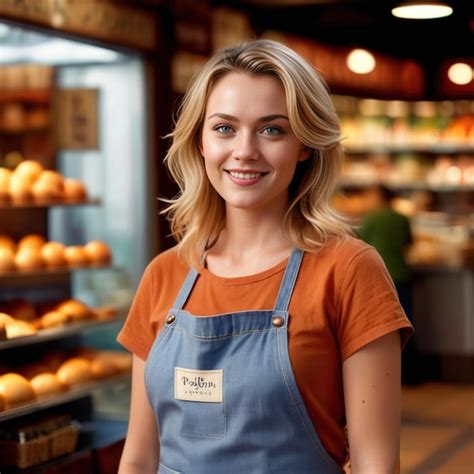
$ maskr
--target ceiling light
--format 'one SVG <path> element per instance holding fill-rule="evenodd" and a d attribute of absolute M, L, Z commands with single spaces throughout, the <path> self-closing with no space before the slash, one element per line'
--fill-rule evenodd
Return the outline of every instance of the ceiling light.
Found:
<path fill-rule="evenodd" d="M 468 64 L 464 63 L 455 63 L 449 67 L 448 72 L 448 76 L 451 81 L 452 82 L 459 85 L 464 85 L 470 83 L 473 78 L 473 69 Z"/>
<path fill-rule="evenodd" d="M 411 1 L 406 2 L 402 2 L 392 9 L 392 15 L 400 18 L 409 19 L 429 19 L 445 17 L 452 14 L 453 10 L 447 3 L 438 1 Z"/>
<path fill-rule="evenodd" d="M 371 72 L 375 68 L 376 62 L 374 57 L 369 51 L 362 49 L 353 49 L 349 54 L 346 61 L 348 68 L 353 72 L 359 74 L 366 74 Z"/>

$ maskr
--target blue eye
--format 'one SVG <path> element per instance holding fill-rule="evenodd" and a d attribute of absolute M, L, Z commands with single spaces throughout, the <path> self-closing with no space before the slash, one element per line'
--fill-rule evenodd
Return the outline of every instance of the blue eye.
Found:
<path fill-rule="evenodd" d="M 282 132 L 282 130 L 276 127 L 272 126 L 267 126 L 263 131 L 265 134 L 275 136 L 280 135 Z"/>
<path fill-rule="evenodd" d="M 220 133 L 223 134 L 227 134 L 231 132 L 232 130 L 232 128 L 230 126 L 226 125 L 220 125 L 216 127 L 215 126 L 215 130 Z"/>

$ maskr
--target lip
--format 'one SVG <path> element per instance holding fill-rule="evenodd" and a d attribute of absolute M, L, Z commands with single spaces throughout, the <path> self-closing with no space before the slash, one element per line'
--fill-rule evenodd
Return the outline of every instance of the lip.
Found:
<path fill-rule="evenodd" d="M 254 185 L 262 180 L 268 172 L 264 172 L 255 170 L 231 169 L 229 170 L 224 170 L 226 175 L 231 182 L 239 186 L 250 186 Z M 257 173 L 262 175 L 255 178 L 249 179 L 242 179 L 232 176 L 229 172 L 240 173 Z"/>

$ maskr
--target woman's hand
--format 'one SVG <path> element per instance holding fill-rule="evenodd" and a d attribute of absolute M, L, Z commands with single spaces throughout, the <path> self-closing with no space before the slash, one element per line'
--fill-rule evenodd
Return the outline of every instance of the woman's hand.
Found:
<path fill-rule="evenodd" d="M 134 355 L 133 360 L 132 381 L 131 402 L 129 423 L 127 436 L 118 472 L 120 474 L 144 474 L 151 473 L 156 474 L 158 469 L 159 457 L 159 436 L 154 414 L 149 402 L 144 383 L 144 372 L 145 362 Z"/>
<path fill-rule="evenodd" d="M 370 343 L 349 357 L 343 364 L 343 378 L 351 464 L 351 474 L 394 474 L 399 472 L 401 397 L 401 383 L 400 338 L 397 330 Z"/>

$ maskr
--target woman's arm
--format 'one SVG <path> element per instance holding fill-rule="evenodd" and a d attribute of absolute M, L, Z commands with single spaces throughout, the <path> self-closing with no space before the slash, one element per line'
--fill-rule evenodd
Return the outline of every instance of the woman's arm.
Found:
<path fill-rule="evenodd" d="M 145 388 L 144 379 L 144 370 L 145 362 L 138 357 L 134 355 L 133 359 L 131 404 L 128 431 L 118 473 L 121 474 L 144 474 L 151 473 L 156 474 L 158 469 L 159 455 L 159 436 L 154 414 L 150 405 Z"/>
<path fill-rule="evenodd" d="M 399 472 L 401 397 L 400 340 L 399 331 L 394 331 L 370 343 L 349 357 L 343 364 L 343 375 L 345 402 L 351 462 L 351 474 L 394 474 Z"/>

